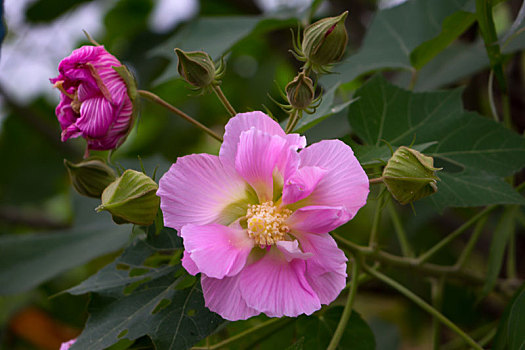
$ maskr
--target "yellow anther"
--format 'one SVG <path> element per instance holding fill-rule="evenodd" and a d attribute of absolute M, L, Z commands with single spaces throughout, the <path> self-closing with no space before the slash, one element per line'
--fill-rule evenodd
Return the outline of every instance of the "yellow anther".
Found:
<path fill-rule="evenodd" d="M 259 204 L 248 206 L 247 215 L 247 229 L 249 236 L 255 240 L 256 244 L 261 245 L 271 245 L 281 240 L 283 240 L 285 235 L 289 232 L 289 228 L 285 224 L 286 219 L 291 215 L 292 211 L 288 209 L 276 207 L 272 201 Z"/>

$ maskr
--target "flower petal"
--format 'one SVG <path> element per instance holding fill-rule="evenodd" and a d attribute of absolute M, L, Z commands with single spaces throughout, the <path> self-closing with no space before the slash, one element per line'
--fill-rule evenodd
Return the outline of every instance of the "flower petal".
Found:
<path fill-rule="evenodd" d="M 220 279 L 210 278 L 202 274 L 201 283 L 205 301 L 205 306 L 225 319 L 232 321 L 240 320 L 244 320 L 259 314 L 261 312 L 249 307 L 248 307 L 241 295 L 239 284 L 239 275 L 231 277 L 227 277 Z"/>
<path fill-rule="evenodd" d="M 294 159 L 293 151 L 287 143 L 285 138 L 275 135 L 271 135 L 252 128 L 252 129 L 243 132 L 240 136 L 235 165 L 237 171 L 255 190 L 261 202 L 265 202 L 273 199 L 273 179 L 274 169 L 280 165 L 286 168 L 282 172 L 290 172 L 289 167 L 294 165 L 288 159 Z M 298 155 L 297 160 L 296 165 L 298 162 Z"/>
<path fill-rule="evenodd" d="M 325 170 L 315 166 L 306 166 L 299 169 L 292 175 L 288 178 L 284 184 L 282 197 L 284 206 L 285 205 L 293 203 L 305 198 L 310 195 L 326 172 Z"/>
<path fill-rule="evenodd" d="M 292 232 L 301 232 L 316 233 L 320 234 L 329 232 L 349 221 L 350 215 L 347 209 L 341 206 L 337 207 L 321 206 L 307 206 L 297 210 L 287 219 L 286 223 L 290 228 Z"/>
<path fill-rule="evenodd" d="M 345 206 L 350 214 L 351 219 L 365 203 L 369 192 L 369 181 L 367 176 L 349 146 L 338 140 L 325 140 L 309 146 L 299 153 L 301 160 L 301 166 L 317 166 L 327 171 L 311 194 L 304 201 L 303 206 L 309 205 Z"/>
<path fill-rule="evenodd" d="M 303 313 L 309 315 L 320 308 L 320 300 L 314 291 L 307 282 L 305 274 L 306 270 L 305 265 L 305 261 L 301 259 L 294 259 L 289 262 L 285 259 L 282 253 L 277 249 L 273 248 L 261 259 L 251 265 L 245 267 L 240 274 L 240 288 L 242 296 L 248 306 L 265 313 L 268 317 L 279 317 L 286 316 L 295 317 Z"/>
<path fill-rule="evenodd" d="M 199 269 L 195 263 L 191 258 L 190 254 L 186 251 L 184 251 L 183 256 L 181 260 L 182 265 L 186 270 L 190 274 L 195 276 L 196 275 L 200 272 Z"/>
<path fill-rule="evenodd" d="M 157 194 L 161 199 L 161 207 L 164 217 L 164 222 L 166 226 L 180 230 L 184 224 L 197 224 L 202 225 L 216 223 L 228 225 L 240 216 L 244 215 L 251 196 L 255 196 L 247 184 L 235 171 L 232 167 L 222 165 L 218 157 L 205 154 L 193 154 L 178 159 L 160 180 Z"/>
<path fill-rule="evenodd" d="M 322 304 L 329 304 L 336 298 L 346 285 L 346 265 L 347 259 L 342 250 L 338 248 L 334 239 L 329 234 L 314 234 L 302 233 L 296 235 L 300 242 L 303 251 L 313 253 L 312 257 L 306 261 L 306 278 L 310 286 L 318 296 Z"/>
<path fill-rule="evenodd" d="M 277 135 L 285 138 L 290 145 L 295 147 L 295 151 L 299 148 L 304 148 L 306 144 L 306 140 L 304 137 L 297 134 L 285 134 L 285 133 L 278 123 L 262 112 L 258 111 L 241 113 L 230 119 L 225 127 L 224 140 L 220 150 L 219 157 L 224 164 L 228 163 L 234 166 L 240 137 L 243 132 L 249 130 L 253 127 L 256 129 L 271 135 Z"/>
<path fill-rule="evenodd" d="M 83 136 L 90 138 L 100 138 L 107 134 L 109 128 L 116 116 L 114 109 L 111 103 L 103 97 L 95 97 L 87 100 L 83 102 L 80 108 L 80 118 L 76 120 L 76 124 L 83 133 Z"/>
<path fill-rule="evenodd" d="M 222 278 L 226 276 L 233 276 L 239 273 L 241 269 L 245 266 L 247 257 L 254 245 L 253 239 L 249 238 L 245 231 L 217 224 L 211 224 L 202 226 L 189 224 L 182 227 L 181 232 L 183 239 L 185 249 L 188 253 L 200 272 L 210 277 L 217 278 Z"/>
<path fill-rule="evenodd" d="M 305 260 L 311 257 L 313 255 L 310 253 L 305 253 L 300 250 L 298 240 L 292 241 L 278 241 L 276 244 L 277 248 L 283 253 L 285 259 L 289 262 L 295 259 L 300 259 Z"/>

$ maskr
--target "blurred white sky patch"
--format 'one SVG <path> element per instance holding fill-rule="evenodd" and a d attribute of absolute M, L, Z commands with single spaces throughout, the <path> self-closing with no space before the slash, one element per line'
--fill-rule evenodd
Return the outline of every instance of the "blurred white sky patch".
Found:
<path fill-rule="evenodd" d="M 265 12 L 273 12 L 283 8 L 291 8 L 301 10 L 305 9 L 311 4 L 313 0 L 255 0 L 256 4 Z"/>
<path fill-rule="evenodd" d="M 44 94 L 58 101 L 58 93 L 54 90 L 48 80 L 58 74 L 57 67 L 60 60 L 71 53 L 78 41 L 84 36 L 82 29 L 86 30 L 94 36 L 98 36 L 102 29 L 102 16 L 107 5 L 102 2 L 93 2 L 82 5 L 67 13 L 55 21 L 42 24 L 29 24 L 25 22 L 25 9 L 35 0 L 6 0 L 4 6 L 8 32 L 2 47 L 0 61 L 0 83 L 10 94 L 14 98 L 22 103 L 29 101 L 39 95 Z"/>
<path fill-rule="evenodd" d="M 152 31 L 159 33 L 164 33 L 174 28 L 179 22 L 187 20 L 191 18 L 197 14 L 199 8 L 199 4 L 197 0 L 157 0 L 149 19 L 149 26 Z"/>
<path fill-rule="evenodd" d="M 378 7 L 381 9 L 384 9 L 394 7 L 403 3 L 407 1 L 408 0 L 381 0 L 379 3 Z"/>

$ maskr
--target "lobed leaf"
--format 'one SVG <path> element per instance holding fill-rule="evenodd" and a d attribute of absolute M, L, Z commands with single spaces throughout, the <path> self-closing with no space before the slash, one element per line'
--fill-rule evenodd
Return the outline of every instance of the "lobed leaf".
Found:
<path fill-rule="evenodd" d="M 72 294 L 94 292 L 89 308 L 90 316 L 84 330 L 72 349 L 104 349 L 124 339 L 135 340 L 147 334 L 158 349 L 187 349 L 212 332 L 224 322 L 220 317 L 205 308 L 200 284 L 195 282 L 195 277 L 188 275 L 181 266 L 180 259 L 182 252 L 182 241 L 173 229 L 163 228 L 157 235 L 152 225 L 146 239 L 139 238 L 125 250 L 119 258 L 79 285 L 68 290 Z"/>
<path fill-rule="evenodd" d="M 384 154 L 384 140 L 393 146 L 409 145 L 415 140 L 417 144 L 434 143 L 425 150 L 425 154 L 435 157 L 435 166 L 444 168 L 438 175 L 442 179 L 438 184 L 439 191 L 430 197 L 440 210 L 448 206 L 478 206 L 492 204 L 525 204 L 525 199 L 504 182 L 502 177 L 511 175 L 525 166 L 525 139 L 492 120 L 463 110 L 461 99 L 461 90 L 444 91 L 423 93 L 413 93 L 392 85 L 379 75 L 366 82 L 354 95 L 360 99 L 349 107 L 349 117 L 352 128 L 365 144 L 367 153 L 364 157 L 366 161 L 370 161 L 370 154 Z M 357 153 L 359 160 L 361 155 Z"/>

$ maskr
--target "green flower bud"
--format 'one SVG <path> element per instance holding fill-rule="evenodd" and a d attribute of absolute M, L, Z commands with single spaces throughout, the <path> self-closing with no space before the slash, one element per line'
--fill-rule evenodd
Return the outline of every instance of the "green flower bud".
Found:
<path fill-rule="evenodd" d="M 292 107 L 298 110 L 303 110 L 309 107 L 314 99 L 315 93 L 312 80 L 306 76 L 304 72 L 300 72 L 285 88 L 286 94 L 289 102 Z"/>
<path fill-rule="evenodd" d="M 116 179 L 116 175 L 113 169 L 106 164 L 103 160 L 96 158 L 88 159 L 76 164 L 64 159 L 64 164 L 69 174 L 72 184 L 76 191 L 82 195 L 95 198 L 100 198 L 105 188 Z"/>
<path fill-rule="evenodd" d="M 385 167 L 382 175 L 383 181 L 394 198 L 401 204 L 408 204 L 437 192 L 437 182 L 439 179 L 434 172 L 442 169 L 433 167 L 433 158 L 422 154 L 415 150 L 401 145 L 394 153 Z"/>
<path fill-rule="evenodd" d="M 332 64 L 337 62 L 343 57 L 348 41 L 348 35 L 344 23 L 349 11 L 346 11 L 340 15 L 341 16 L 325 18 L 318 21 L 308 26 L 304 31 L 304 35 L 301 47 L 304 56 L 312 67 L 320 67 Z"/>
<path fill-rule="evenodd" d="M 203 88 L 207 87 L 213 83 L 216 77 L 216 71 L 214 63 L 208 54 L 201 51 L 185 52 L 180 49 L 176 48 L 175 51 L 178 57 L 178 72 L 188 83 L 199 88 Z"/>
<path fill-rule="evenodd" d="M 102 194 L 102 204 L 96 208 L 97 211 L 106 210 L 111 213 L 115 222 L 119 224 L 124 223 L 134 223 L 140 225 L 149 225 L 154 221 L 160 204 L 160 198 L 155 195 L 159 185 L 144 173 L 128 169 L 117 179 L 108 186 Z"/>

